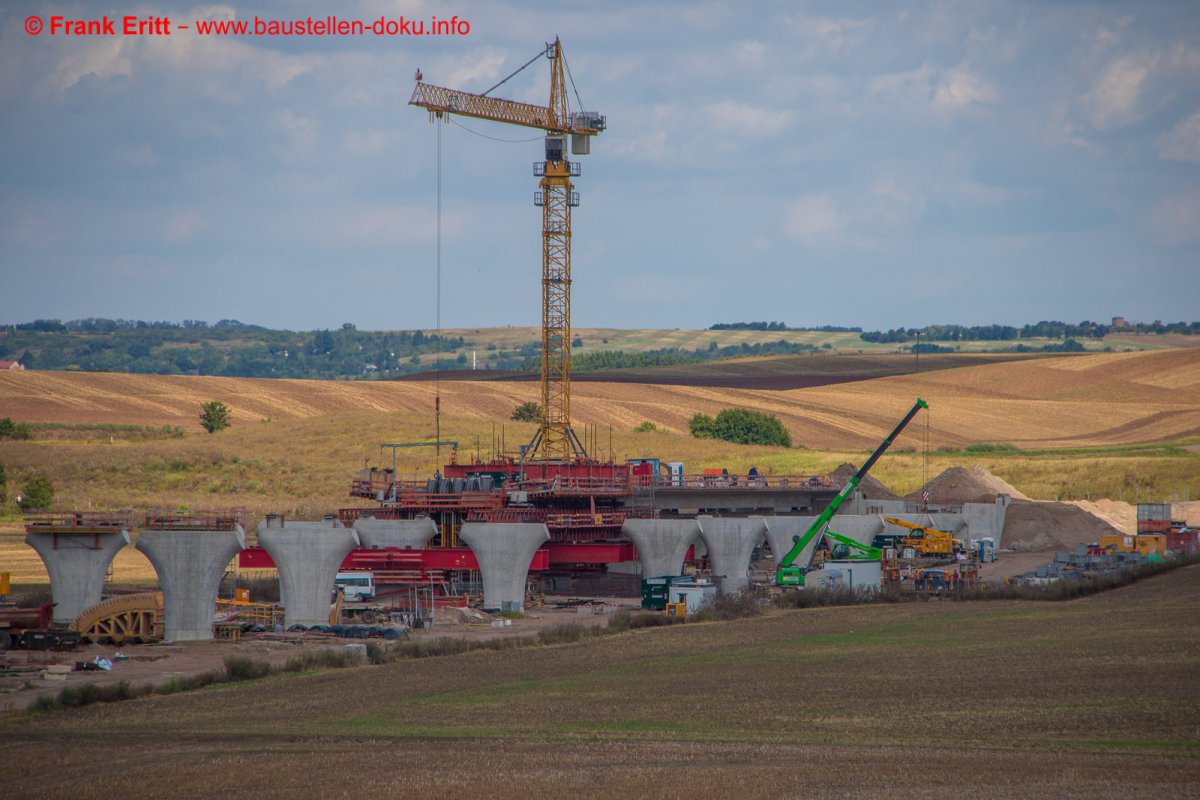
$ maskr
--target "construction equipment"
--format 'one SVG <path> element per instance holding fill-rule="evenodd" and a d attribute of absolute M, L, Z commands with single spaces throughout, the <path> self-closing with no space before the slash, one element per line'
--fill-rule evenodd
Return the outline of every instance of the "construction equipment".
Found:
<path fill-rule="evenodd" d="M 804 583 L 804 572 L 808 568 L 795 565 L 796 560 L 809 544 L 815 541 L 819 535 L 828 535 L 827 526 L 845 500 L 851 496 L 869 471 L 921 409 L 928 409 L 927 401 L 917 398 L 915 403 L 905 416 L 858 470 L 848 479 L 846 484 L 833 498 L 804 534 L 793 537 L 793 546 L 781 559 L 777 568 L 775 580 L 777 586 L 803 587 Z M 835 534 L 842 545 L 855 541 Z M 878 549 L 855 543 L 864 552 Z"/>
<path fill-rule="evenodd" d="M 85 609 L 74 621 L 70 627 L 82 637 L 96 643 L 105 642 L 117 644 L 128 642 L 144 642 L 161 640 L 164 635 L 163 593 L 155 591 L 111 597 Z"/>
<path fill-rule="evenodd" d="M 896 545 L 902 549 L 911 548 L 918 554 L 924 556 L 939 556 L 950 557 L 965 550 L 962 540 L 954 538 L 951 533 L 892 517 L 885 517 L 884 521 L 889 524 L 907 529 L 911 532 L 899 540 Z"/>
<path fill-rule="evenodd" d="M 550 103 L 546 107 L 486 96 L 493 90 L 535 61 L 542 53 L 481 95 L 423 83 L 420 71 L 410 104 L 428 109 L 432 121 L 452 114 L 545 130 L 545 161 L 534 163 L 534 176 L 541 178 L 534 202 L 543 209 L 542 254 L 542 295 L 541 414 L 539 430 L 523 452 L 525 461 L 564 462 L 588 457 L 585 449 L 570 424 L 571 327 L 570 320 L 571 263 L 571 209 L 580 203 L 570 178 L 580 176 L 579 164 L 567 159 L 566 138 L 570 134 L 572 154 L 583 155 L 590 153 L 590 138 L 606 129 L 605 116 L 586 111 L 571 112 L 568 106 L 561 41 L 546 44 L 544 56 L 551 61 Z"/>
<path fill-rule="evenodd" d="M 34 608 L 8 608 L 0 609 L 0 653 L 12 648 L 35 650 L 65 649 L 74 647 L 79 638 L 77 633 L 53 628 L 51 621 L 55 603 L 48 603 Z"/>

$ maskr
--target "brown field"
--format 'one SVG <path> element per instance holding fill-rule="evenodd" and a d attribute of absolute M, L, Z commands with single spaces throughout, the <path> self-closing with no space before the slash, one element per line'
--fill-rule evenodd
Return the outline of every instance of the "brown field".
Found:
<path fill-rule="evenodd" d="M 1139 353 L 1116 353 L 989 364 L 791 391 L 739 390 L 708 387 L 583 383 L 573 387 L 572 408 L 574 421 L 625 430 L 647 420 L 672 433 L 685 432 L 691 415 L 736 405 L 777 414 L 799 444 L 822 450 L 871 448 L 919 394 L 931 402 L 929 441 L 934 447 L 1003 441 L 1024 448 L 1104 446 L 1171 441 L 1200 436 L 1200 348 Z M 243 424 L 292 418 L 345 417 L 362 412 L 429 413 L 437 386 L 431 382 L 337 382 L 52 372 L 0 374 L 0 414 L 22 421 L 179 425 L 197 431 L 199 404 L 217 398 L 232 407 L 234 422 Z M 443 413 L 452 418 L 504 421 L 515 404 L 535 398 L 537 386 L 526 382 L 443 381 L 440 385 Z"/>
<path fill-rule="evenodd" d="M 1192 566 L 1119 590 L 1071 602 L 934 603 L 778 612 L 750 620 L 644 630 L 572 644 L 475 653 L 255 682 L 97 707 L 0 719 L 6 797 L 253 797 L 257 798 L 397 796 L 444 797 L 696 797 L 801 796 L 825 798 L 930 797 L 1063 798 L 1194 797 L 1200 792 L 1200 696 L 1195 683 L 1200 670 L 1200 567 Z"/>
<path fill-rule="evenodd" d="M 593 430 L 598 455 L 620 459 L 651 455 L 685 462 L 690 471 L 720 465 L 742 473 L 752 465 L 773 475 L 826 473 L 846 461 L 860 463 L 919 394 L 931 402 L 931 412 L 912 425 L 872 473 L 899 493 L 912 492 L 946 467 L 978 463 L 1034 498 L 1153 500 L 1200 495 L 1200 453 L 1156 444 L 1195 442 L 1200 434 L 1200 348 L 1147 353 L 1103 354 L 980 365 L 799 390 L 775 391 L 581 382 L 574 387 L 573 414 L 577 427 Z M 317 382 L 29 371 L 0 374 L 0 416 L 57 426 L 35 429 L 33 440 L 0 442 L 0 460 L 9 468 L 11 496 L 33 473 L 47 474 L 57 487 L 57 507 L 83 509 L 247 506 L 255 515 L 271 511 L 310 518 L 351 503 L 346 495 L 351 475 L 365 463 L 391 462 L 377 446 L 382 442 L 432 441 L 436 431 L 431 413 L 436 386 L 426 382 Z M 537 384 L 516 382 L 443 382 L 442 438 L 460 441 L 462 458 L 490 454 L 493 439 L 511 452 L 532 436 L 535 427 L 506 420 L 515 406 L 536 396 Z M 691 438 L 686 429 L 691 415 L 738 405 L 778 414 L 802 449 L 755 447 Z M 221 399 L 233 408 L 233 428 L 211 436 L 199 431 L 198 406 L 209 399 Z M 399 454 L 400 475 L 415 479 L 430 475 L 439 462 L 433 449 L 409 449 Z M 965 445 L 1009 442 L 1025 452 L 960 452 Z M 631 430 L 644 420 L 656 424 L 658 431 L 637 434 Z M 161 426 L 178 426 L 186 432 L 176 437 Z"/>

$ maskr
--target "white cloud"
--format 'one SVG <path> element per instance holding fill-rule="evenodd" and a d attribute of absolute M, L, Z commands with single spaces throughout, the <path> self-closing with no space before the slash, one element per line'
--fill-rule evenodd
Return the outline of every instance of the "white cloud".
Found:
<path fill-rule="evenodd" d="M 793 27 L 824 43 L 832 50 L 839 50 L 843 47 L 854 32 L 868 28 L 872 24 L 870 19 L 860 19 L 813 17 L 803 17 L 793 21 Z"/>
<path fill-rule="evenodd" d="M 921 192 L 902 186 L 893 176 L 884 176 L 877 179 L 868 190 L 863 198 L 860 210 L 863 226 L 866 230 L 895 230 L 910 227 L 918 221 L 924 213 L 925 199 Z"/>
<path fill-rule="evenodd" d="M 935 73 L 934 67 L 926 63 L 913 70 L 877 76 L 870 81 L 869 91 L 874 94 L 892 95 L 900 99 L 927 101 L 932 93 L 932 84 Z"/>
<path fill-rule="evenodd" d="M 1109 65 L 1082 100 L 1089 121 L 1095 129 L 1103 131 L 1132 125 L 1142 118 L 1139 103 L 1143 85 L 1157 63 L 1157 57 L 1130 55 L 1118 59 Z"/>
<path fill-rule="evenodd" d="M 936 106 L 952 109 L 960 109 L 976 104 L 994 103 L 999 95 L 994 85 L 961 65 L 952 69 L 944 71 L 941 75 L 933 99 Z"/>
<path fill-rule="evenodd" d="M 777 111 L 730 101 L 724 101 L 707 106 L 707 114 L 713 128 L 726 133 L 770 138 L 778 135 L 786 129 L 791 120 L 791 113 L 786 111 Z"/>
<path fill-rule="evenodd" d="M 845 225 L 844 217 L 840 214 L 834 201 L 828 194 L 804 194 L 784 207 L 783 232 L 791 238 L 808 241 L 816 240 L 839 232 Z"/>
<path fill-rule="evenodd" d="M 1161 158 L 1185 161 L 1200 164 L 1200 110 L 1179 122 L 1167 132 L 1158 138 L 1155 144 L 1156 150 Z"/>

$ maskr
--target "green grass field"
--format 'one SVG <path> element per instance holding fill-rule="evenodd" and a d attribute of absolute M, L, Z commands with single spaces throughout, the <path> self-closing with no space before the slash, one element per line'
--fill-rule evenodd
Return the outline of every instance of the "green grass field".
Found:
<path fill-rule="evenodd" d="M 1200 790 L 1200 696 L 1195 687 L 1200 668 L 1200 567 L 1189 567 L 1115 591 L 1071 602 L 1008 601 L 861 606 L 772 612 L 756 619 L 635 631 L 574 644 L 487 651 L 261 681 L 104 706 L 0 719 L 8 797 L 297 796 L 345 797 L 406 792 L 435 797 L 629 796 L 715 796 L 910 797 L 977 795 L 991 798 L 1193 796 Z M 48 747 L 54 754 L 53 774 L 43 764 Z"/>

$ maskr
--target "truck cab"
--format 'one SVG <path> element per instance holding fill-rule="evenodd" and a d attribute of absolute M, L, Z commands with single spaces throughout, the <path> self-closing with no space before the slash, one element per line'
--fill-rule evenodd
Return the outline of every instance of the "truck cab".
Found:
<path fill-rule="evenodd" d="M 346 602 L 360 602 L 374 598 L 376 593 L 375 581 L 373 573 L 361 571 L 337 572 L 335 579 L 335 588 L 341 591 Z"/>

